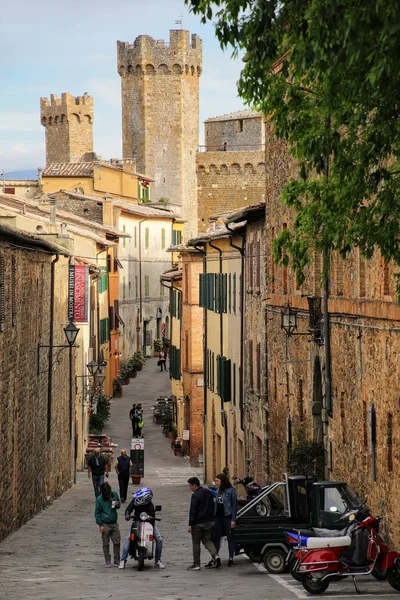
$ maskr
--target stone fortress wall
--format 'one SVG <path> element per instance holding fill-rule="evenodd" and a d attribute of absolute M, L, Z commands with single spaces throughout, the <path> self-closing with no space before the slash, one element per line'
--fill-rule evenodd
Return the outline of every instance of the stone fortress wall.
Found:
<path fill-rule="evenodd" d="M 265 192 L 265 129 L 263 116 L 252 110 L 242 110 L 237 112 L 207 119 L 205 123 L 205 151 L 197 154 L 198 232 L 206 231 L 210 225 L 209 220 L 210 216 L 229 212 L 242 207 L 260 202 Z"/>
<path fill-rule="evenodd" d="M 187 222 L 185 229 L 186 240 L 197 231 L 196 153 L 198 146 L 199 80 L 202 70 L 202 42 L 196 34 L 191 36 L 187 30 L 171 30 L 169 43 L 144 35 L 137 37 L 133 44 L 118 41 L 118 72 L 121 77 L 122 103 L 123 158 L 136 157 L 138 170 L 153 178 L 152 197 L 155 201 L 165 198 L 182 207 L 182 216 Z"/>
<path fill-rule="evenodd" d="M 63 93 L 59 99 L 54 93 L 49 99 L 44 97 L 40 98 L 41 124 L 45 127 L 46 135 L 46 167 L 52 163 L 70 163 L 87 161 L 93 159 L 93 120 L 94 116 L 93 105 L 93 97 L 86 94 L 82 96 L 75 97 L 68 93 Z"/>

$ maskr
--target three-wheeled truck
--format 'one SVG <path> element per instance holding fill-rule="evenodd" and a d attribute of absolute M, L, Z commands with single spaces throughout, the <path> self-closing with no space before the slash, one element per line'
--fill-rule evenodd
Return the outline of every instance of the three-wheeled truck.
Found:
<path fill-rule="evenodd" d="M 351 509 L 359 506 L 360 501 L 356 494 L 349 488 L 345 482 L 329 481 L 318 481 L 312 476 L 288 476 L 284 474 L 282 480 L 263 487 L 261 493 L 239 510 L 237 514 L 236 526 L 233 530 L 233 537 L 237 555 L 244 551 L 253 562 L 263 562 L 267 570 L 272 573 L 279 573 L 284 571 L 286 567 L 286 560 L 289 550 L 286 541 L 285 530 L 310 530 L 308 534 L 313 535 L 312 527 L 332 529 L 342 529 L 346 524 L 341 522 L 340 515 Z M 266 509 L 266 516 L 259 516 L 254 514 L 254 503 L 264 502 Z"/>

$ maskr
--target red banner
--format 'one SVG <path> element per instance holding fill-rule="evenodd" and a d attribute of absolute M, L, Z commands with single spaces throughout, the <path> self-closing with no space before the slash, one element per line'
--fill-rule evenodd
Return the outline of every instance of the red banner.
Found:
<path fill-rule="evenodd" d="M 88 267 L 81 265 L 69 265 L 69 282 L 68 289 L 69 293 L 68 304 L 68 318 L 76 323 L 88 322 Z"/>

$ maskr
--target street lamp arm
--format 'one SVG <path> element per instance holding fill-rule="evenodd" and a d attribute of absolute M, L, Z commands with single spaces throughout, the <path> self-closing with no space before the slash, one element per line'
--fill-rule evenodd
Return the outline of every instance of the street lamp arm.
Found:
<path fill-rule="evenodd" d="M 71 348 L 77 348 L 80 346 L 73 344 L 75 345 L 52 345 L 54 346 L 48 345 L 38 344 L 38 350 L 37 373 L 38 375 L 48 373 L 56 364 L 58 365 L 62 363 L 62 358 L 60 358 L 61 353 L 66 349 Z M 40 348 L 57 348 L 59 349 L 57 353 L 54 360 L 49 368 L 43 371 L 40 371 Z"/>

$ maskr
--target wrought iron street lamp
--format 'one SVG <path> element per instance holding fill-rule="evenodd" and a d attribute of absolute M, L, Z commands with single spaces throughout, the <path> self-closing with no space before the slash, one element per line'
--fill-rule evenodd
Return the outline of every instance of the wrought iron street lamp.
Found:
<path fill-rule="evenodd" d="M 68 325 L 63 329 L 68 343 L 71 348 L 75 343 L 79 330 L 76 326 L 71 320 Z"/>
<path fill-rule="evenodd" d="M 86 366 L 90 374 L 90 376 L 94 376 L 96 374 L 99 367 L 99 365 L 95 360 L 91 360 Z"/>
<path fill-rule="evenodd" d="M 297 328 L 297 310 L 291 307 L 290 303 L 286 303 L 283 308 L 281 312 L 281 327 L 289 337 Z"/>

